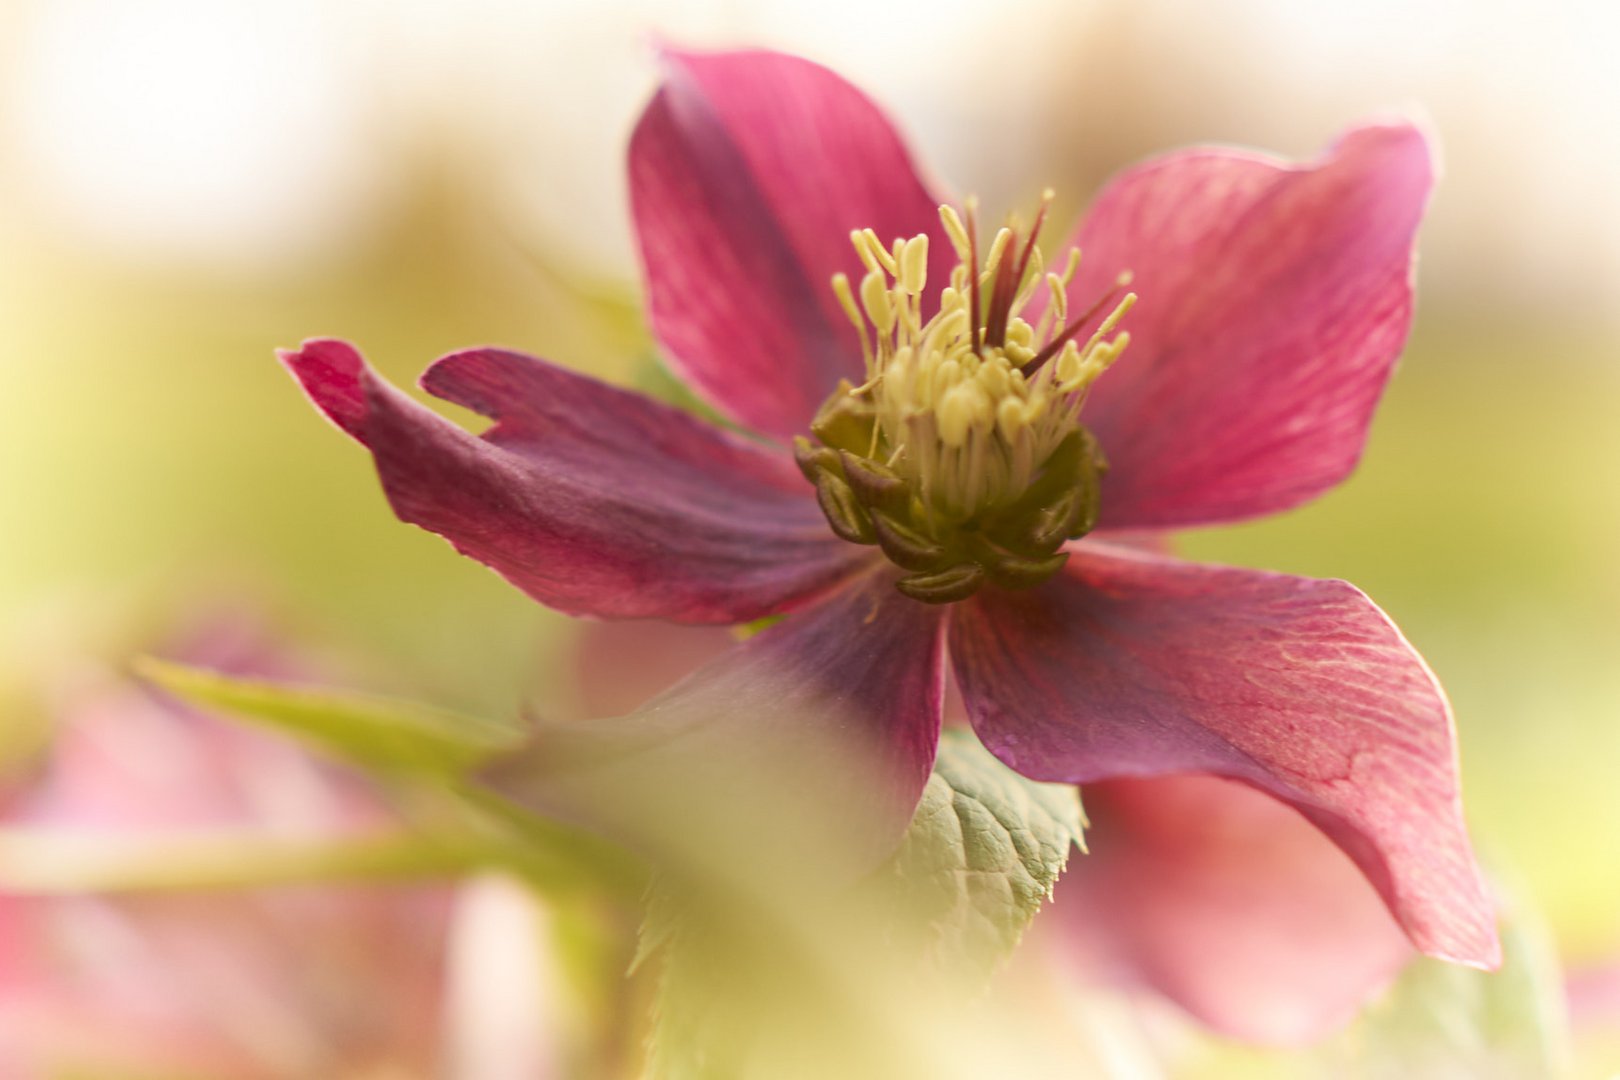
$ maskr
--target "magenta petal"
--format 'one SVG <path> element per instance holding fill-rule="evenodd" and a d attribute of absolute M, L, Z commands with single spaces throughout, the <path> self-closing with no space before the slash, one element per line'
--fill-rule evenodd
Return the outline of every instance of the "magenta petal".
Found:
<path fill-rule="evenodd" d="M 495 788 L 524 805 L 572 819 L 677 861 L 732 862 L 741 854 L 752 870 L 779 860 L 869 865 L 892 850 L 914 810 L 933 765 L 940 727 L 943 662 L 942 610 L 901 597 L 886 574 L 876 573 L 733 648 L 623 719 L 543 724 L 530 748 L 491 769 L 485 777 Z"/>
<path fill-rule="evenodd" d="M 1353 129 L 1317 161 L 1302 165 L 1230 150 L 1194 150 L 1159 158 L 1125 172 L 1101 192 L 1074 239 L 1086 256 L 1070 300 L 1085 305 L 1111 288 L 1116 274 L 1129 269 L 1141 301 L 1125 320 L 1133 341 L 1121 361 L 1098 382 L 1085 414 L 1112 465 L 1101 508 L 1105 527 L 1168 527 L 1241 519 L 1294 506 L 1329 489 L 1348 475 L 1360 457 L 1371 416 L 1405 340 L 1411 320 L 1413 242 L 1434 176 L 1425 136 L 1408 123 Z"/>
<path fill-rule="evenodd" d="M 328 417 L 371 450 L 389 500 L 399 517 L 446 537 L 461 552 L 487 564 L 537 600 L 568 613 L 606 617 L 654 616 L 694 623 L 747 621 L 794 607 L 848 575 L 864 553 L 830 534 L 807 485 L 784 456 L 768 452 L 668 407 L 520 354 L 487 349 L 455 354 L 435 364 L 422 380 L 429 391 L 498 421 L 479 439 L 407 398 L 377 377 L 350 345 L 316 340 L 281 358 Z"/>
<path fill-rule="evenodd" d="M 889 119 L 855 87 L 818 64 L 767 51 L 714 54 L 666 53 L 666 79 L 642 117 L 632 139 L 629 160 L 632 209 L 644 263 L 652 327 L 672 360 L 698 389 L 735 419 L 757 430 L 784 437 L 805 430 L 812 415 L 841 377 L 864 378 L 858 338 L 828 284 L 834 271 L 845 271 L 857 284 L 862 270 L 849 241 L 850 230 L 871 227 L 885 244 L 898 236 L 932 235 L 930 280 L 943 285 L 953 262 L 936 215 L 938 202 L 924 186 Z"/>
<path fill-rule="evenodd" d="M 1499 962 L 1492 906 L 1481 883 L 1461 818 L 1454 734 L 1447 702 L 1426 666 L 1380 610 L 1348 583 L 1197 564 L 1097 545 L 1079 545 L 1060 577 L 1027 594 L 987 593 L 962 608 L 953 628 L 953 656 L 969 714 L 986 745 L 1012 768 L 1038 779 L 1074 782 L 1201 772 L 1245 781 L 1299 808 L 1359 864 L 1419 949 L 1436 956 L 1485 967 Z"/>
<path fill-rule="evenodd" d="M 1296 812 L 1245 785 L 1208 776 L 1103 782 L 1085 787 L 1090 853 L 1074 861 L 1059 888 L 1054 916 L 1091 964 L 1112 968 L 1117 976 L 1165 995 L 1218 1032 L 1249 1041 L 1294 1044 L 1324 1035 L 1345 1023 L 1413 954 L 1377 895 L 1349 859 Z"/>

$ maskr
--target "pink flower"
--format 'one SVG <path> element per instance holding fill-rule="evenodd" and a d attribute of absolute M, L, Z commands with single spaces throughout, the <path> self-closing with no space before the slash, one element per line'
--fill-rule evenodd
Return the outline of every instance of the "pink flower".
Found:
<path fill-rule="evenodd" d="M 487 1017 L 471 1016 L 460 1001 L 516 964 L 540 969 L 541 950 L 478 942 L 480 923 L 514 920 L 491 907 L 511 904 L 482 882 L 454 892 L 446 885 L 298 884 L 240 892 L 167 892 L 120 895 L 0 895 L 0 1076 L 177 1075 L 263 1080 L 291 1076 L 430 1076 L 461 1059 L 507 1060 L 514 1071 L 455 1069 L 449 1076 L 551 1076 L 548 1020 L 532 997 L 510 996 L 507 1011 L 532 1009 L 525 1032 L 491 1031 Z M 2 824 L 31 851 L 81 850 L 89 842 L 117 857 L 143 852 L 152 866 L 177 842 L 313 842 L 397 832 L 401 822 L 358 777 L 321 764 L 286 741 L 185 711 L 134 687 L 109 683 L 74 694 L 36 779 L 16 792 Z"/>
<path fill-rule="evenodd" d="M 1205 775 L 1107 781 L 1085 787 L 1084 800 L 1090 824 L 1087 856 L 1072 862 L 1037 930 L 1076 977 L 1162 995 L 1217 1032 L 1249 1041 L 1292 1044 L 1315 1039 L 1342 1026 L 1411 959 L 1411 947 L 1354 864 L 1297 813 L 1242 784 Z"/>
<path fill-rule="evenodd" d="M 861 743 L 841 788 L 821 797 L 883 823 L 873 843 L 891 843 L 914 809 L 937 747 L 946 646 L 973 725 L 989 750 L 1028 777 L 1077 783 L 1196 774 L 1235 779 L 1294 808 L 1352 858 L 1420 951 L 1480 966 L 1498 962 L 1492 914 L 1461 821 L 1452 718 L 1435 678 L 1382 612 L 1349 584 L 1178 561 L 1141 536 L 1285 510 L 1329 489 L 1351 471 L 1411 320 L 1413 240 L 1433 179 L 1425 138 L 1404 122 L 1355 127 L 1308 165 L 1218 148 L 1178 152 L 1125 170 L 1097 196 L 1073 237 L 1085 261 L 1046 286 L 1028 233 L 986 243 L 927 189 L 889 121 L 859 91 L 823 68 L 787 55 L 675 53 L 630 142 L 631 187 L 654 331 L 680 373 L 754 439 L 518 353 L 482 348 L 443 358 L 421 380 L 430 393 L 495 419 L 481 439 L 441 419 L 376 378 L 350 345 L 320 339 L 282 357 L 320 409 L 370 449 L 397 514 L 446 538 L 544 603 L 574 615 L 729 624 L 791 613 L 622 723 L 577 728 L 500 781 L 517 789 L 582 742 L 638 746 L 644 775 L 677 775 L 740 743 L 747 763 L 799 758 L 818 736 Z M 1139 303 L 1118 297 L 1126 271 Z"/>

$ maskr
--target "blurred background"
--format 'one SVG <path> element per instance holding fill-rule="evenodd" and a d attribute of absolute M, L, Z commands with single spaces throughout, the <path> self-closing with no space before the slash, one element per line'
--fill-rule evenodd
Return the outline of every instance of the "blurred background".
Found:
<path fill-rule="evenodd" d="M 0 693 L 18 694 L 81 656 L 119 657 L 175 611 L 222 597 L 245 598 L 298 640 L 369 659 L 369 685 L 506 716 L 556 691 L 569 627 L 436 539 L 393 520 L 362 451 L 319 420 L 274 361 L 272 350 L 318 334 L 348 337 L 402 384 L 447 350 L 487 342 L 517 347 L 622 383 L 646 378 L 652 349 L 641 320 L 621 167 L 629 127 L 656 78 L 650 43 L 775 45 L 831 64 L 886 103 L 945 190 L 979 193 L 991 210 L 1027 202 L 1048 184 L 1070 214 L 1121 164 L 1172 145 L 1219 140 L 1308 157 L 1350 121 L 1390 109 L 1426 116 L 1441 144 L 1445 174 L 1421 242 L 1418 328 L 1355 478 L 1315 505 L 1270 522 L 1187 537 L 1190 555 L 1355 581 L 1388 609 L 1442 677 L 1458 709 L 1468 810 L 1485 857 L 1546 925 L 1579 985 L 1600 985 L 1620 958 L 1620 170 L 1620 11 L 1610 0 L 1366 0 L 1354 5 L 1294 0 L 1007 0 L 997 5 L 829 0 L 807 5 L 589 0 L 334 3 L 312 0 L 7 0 L 0 17 Z M 1594 1077 L 1620 1065 L 1620 1047 L 1592 1028 L 1581 1048 Z"/>

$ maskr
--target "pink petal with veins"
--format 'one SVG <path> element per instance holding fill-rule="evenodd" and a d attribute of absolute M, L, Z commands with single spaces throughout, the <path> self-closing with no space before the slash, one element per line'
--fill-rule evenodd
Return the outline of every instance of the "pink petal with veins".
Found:
<path fill-rule="evenodd" d="M 1112 465 L 1101 499 L 1104 527 L 1178 527 L 1248 518 L 1295 506 L 1338 484 L 1360 459 L 1372 413 L 1406 339 L 1411 320 L 1414 238 L 1432 186 L 1433 166 L 1426 138 L 1408 123 L 1353 128 L 1316 161 L 1298 165 L 1248 152 L 1213 149 L 1177 152 L 1125 171 L 1101 192 L 1073 239 L 1084 251 L 1083 267 L 1070 291 L 1071 305 L 1086 305 L 1113 286 L 1116 274 L 1129 269 L 1140 301 L 1123 322 L 1133 340 L 1123 357 L 1095 386 L 1084 415 Z"/>
<path fill-rule="evenodd" d="M 571 614 L 605 617 L 661 617 L 686 623 L 741 622 L 792 609 L 846 577 L 871 555 L 832 536 L 808 486 L 788 459 L 661 404 L 518 353 L 473 349 L 435 363 L 422 380 L 429 392 L 497 420 L 480 439 L 415 403 L 376 376 L 351 346 L 338 341 L 314 341 L 282 358 L 318 406 L 337 424 L 371 450 L 389 500 L 400 518 L 440 534 L 462 552 L 490 566 L 540 602 Z"/>
<path fill-rule="evenodd" d="M 849 241 L 850 230 L 871 227 L 885 246 L 899 236 L 931 235 L 930 279 L 937 291 L 955 262 L 937 219 L 938 200 L 927 191 L 891 122 L 864 94 L 836 74 L 807 60 L 763 50 L 707 54 L 666 52 L 666 78 L 636 127 L 629 156 L 632 208 L 644 268 L 653 330 L 673 362 L 702 393 L 737 421 L 782 438 L 805 431 L 813 414 L 841 377 L 864 378 L 858 338 L 828 284 L 834 271 L 844 271 L 857 286 L 863 270 Z"/>
<path fill-rule="evenodd" d="M 1492 904 L 1483 887 L 1461 818 L 1454 734 L 1448 704 L 1427 667 L 1380 610 L 1348 583 L 1197 564 L 1101 545 L 1080 545 L 1059 577 L 1028 593 L 987 592 L 960 607 L 952 629 L 953 662 L 971 718 L 984 743 L 1011 767 L 1036 779 L 1085 782 L 1200 772 L 1242 780 L 1293 805 L 1320 827 L 1359 864 L 1419 949 L 1442 958 L 1489 968 L 1500 962 Z"/>

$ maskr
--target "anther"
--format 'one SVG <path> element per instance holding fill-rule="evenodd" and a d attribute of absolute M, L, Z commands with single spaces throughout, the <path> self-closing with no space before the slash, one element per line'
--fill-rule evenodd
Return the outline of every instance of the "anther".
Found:
<path fill-rule="evenodd" d="M 861 285 L 861 299 L 867 315 L 881 336 L 886 335 L 893 329 L 895 322 L 895 315 L 886 279 L 882 270 L 874 269 L 863 278 Z"/>
<path fill-rule="evenodd" d="M 831 278 L 835 297 L 861 338 L 868 373 L 859 387 L 843 382 L 810 424 L 814 439 L 795 442 L 795 455 L 836 535 L 856 543 L 877 544 L 906 574 L 896 584 L 905 595 L 934 604 L 961 600 L 988 583 L 1007 588 L 1029 587 L 1053 575 L 1064 561 L 1062 544 L 1095 526 L 1103 461 L 1094 440 L 1077 419 L 1090 385 L 1124 351 L 1130 335 L 1115 330 L 1136 296 L 1119 296 L 1130 276 L 1078 319 L 1069 319 L 1067 291 L 1078 270 L 1079 251 L 1070 249 L 1061 273 L 1047 271 L 1038 242 L 1053 195 L 1045 191 L 1031 229 L 1000 228 L 980 264 L 974 199 L 939 210 L 940 225 L 960 260 L 939 291 L 934 313 L 924 322 L 922 296 L 929 283 L 929 235 L 897 239 L 886 249 L 871 229 L 855 230 L 850 239 L 865 270 L 858 284 L 842 273 Z M 1051 295 L 1038 327 L 1019 316 L 1025 305 L 1043 286 Z M 1083 345 L 1075 338 L 1112 304 L 1113 308 Z"/>
<path fill-rule="evenodd" d="M 920 295 L 926 284 L 929 240 L 927 234 L 920 234 L 904 244 L 899 261 L 900 268 L 899 283 L 904 292 L 912 296 Z"/>
<path fill-rule="evenodd" d="M 1123 287 L 1123 282 L 1107 293 L 1083 313 L 1066 326 L 1032 359 L 1021 367 L 1026 376 L 1031 375 L 1062 348 L 1100 311 L 1117 297 Z M 1136 300 L 1136 294 L 1127 294 L 1104 323 L 1110 330 Z M 1122 274 L 1125 281 L 1130 280 Z M 1106 329 L 1098 333 L 1107 333 Z"/>
<path fill-rule="evenodd" d="M 939 212 L 941 223 L 960 261 L 966 263 L 970 261 L 970 247 L 967 231 L 954 208 L 947 204 L 940 207 Z"/>

